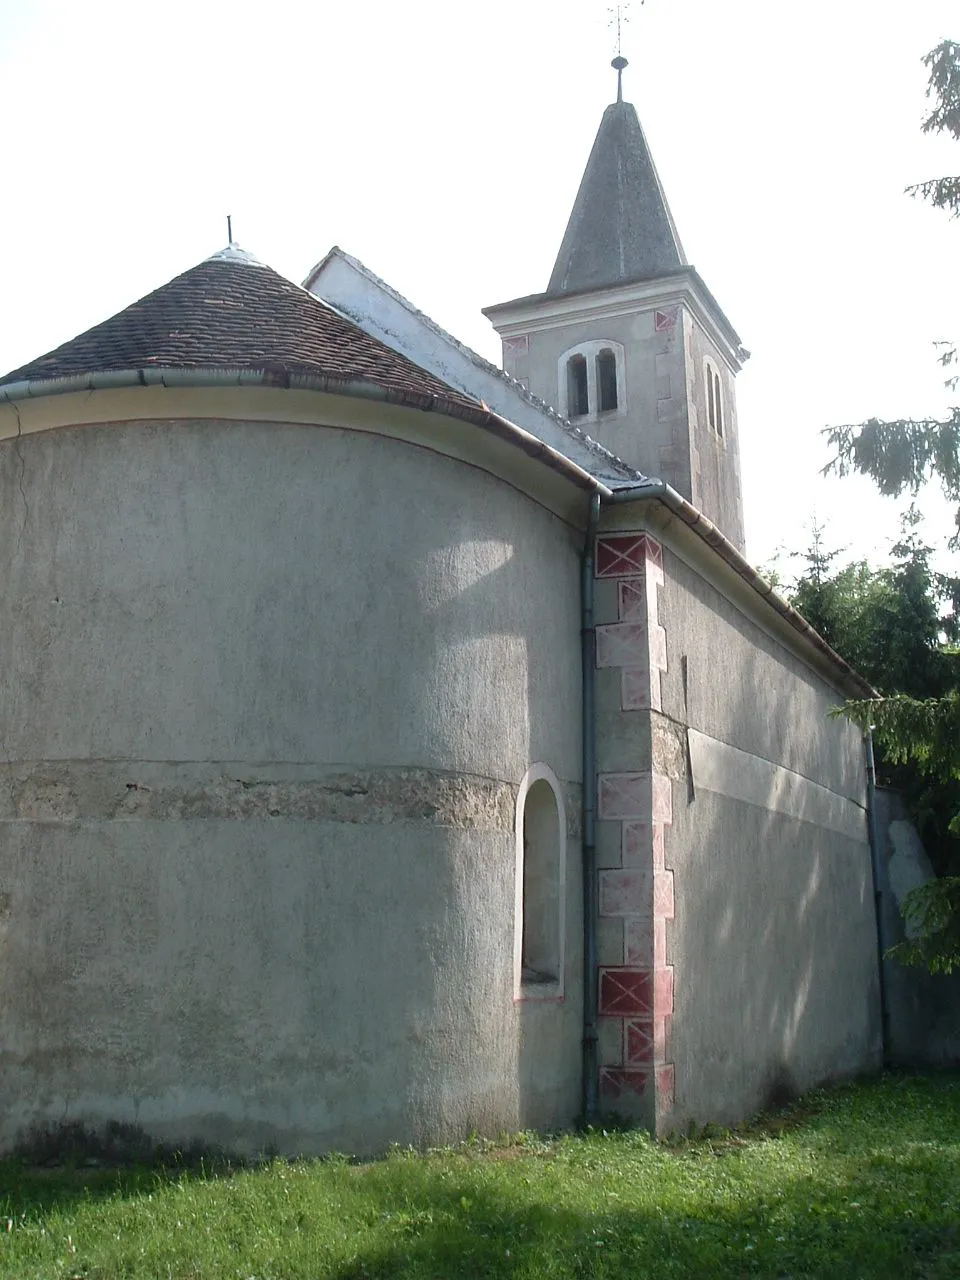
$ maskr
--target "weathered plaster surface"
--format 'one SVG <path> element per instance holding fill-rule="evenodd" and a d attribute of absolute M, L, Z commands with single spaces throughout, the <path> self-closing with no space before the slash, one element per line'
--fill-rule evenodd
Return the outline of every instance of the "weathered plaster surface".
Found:
<path fill-rule="evenodd" d="M 597 538 L 595 562 L 599 588 L 615 585 L 616 591 L 597 589 L 595 607 L 597 621 L 598 747 L 598 1014 L 599 1087 L 601 1107 L 636 1117 L 656 1130 L 673 1110 L 676 1068 L 669 1051 L 669 1030 L 674 1004 L 675 967 L 667 962 L 666 924 L 674 915 L 673 872 L 667 861 L 667 833 L 672 821 L 672 777 L 657 769 L 659 751 L 650 711 L 661 706 L 661 679 L 668 666 L 668 638 L 659 620 L 660 590 L 664 583 L 662 545 L 643 530 L 603 534 Z"/>
<path fill-rule="evenodd" d="M 662 678 L 662 715 L 654 715 L 654 757 L 674 781 L 668 858 L 675 872 L 675 916 L 667 928 L 667 958 L 678 965 L 670 1040 L 677 1071 L 674 1123 L 735 1120 L 819 1079 L 867 1070 L 879 1063 L 879 1003 L 870 857 L 866 834 L 864 757 L 858 731 L 828 713 L 842 699 L 821 678 L 763 632 L 666 547 L 660 614 L 670 645 L 670 662 Z"/>
<path fill-rule="evenodd" d="M 312 768 L 304 765 L 236 766 L 142 762 L 58 762 L 0 767 L 0 821 L 70 822 L 112 819 L 263 819 L 267 817 L 372 824 L 425 821 L 441 826 L 490 831 L 512 830 L 517 787 L 491 779 L 411 769 L 348 771 Z"/>
<path fill-rule="evenodd" d="M 0 1001 L 0 1145 L 8 1146 L 32 1126 L 124 1120 L 167 1142 L 211 1141 L 246 1151 L 376 1150 L 391 1141 L 435 1142 L 479 1132 L 570 1122 L 579 1106 L 581 940 L 578 847 L 569 843 L 565 1001 L 531 1010 L 513 1004 L 514 796 L 530 763 L 548 763 L 579 810 L 579 539 L 543 507 L 483 471 L 393 439 L 304 424 L 163 420 L 40 432 L 0 446 L 0 576 L 8 620 L 0 640 Z"/>

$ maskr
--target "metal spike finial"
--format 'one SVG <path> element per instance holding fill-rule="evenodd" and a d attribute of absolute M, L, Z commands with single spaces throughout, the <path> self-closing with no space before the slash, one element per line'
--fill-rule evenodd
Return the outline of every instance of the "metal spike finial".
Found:
<path fill-rule="evenodd" d="M 617 56 L 612 60 L 611 65 L 617 72 L 618 76 L 617 102 L 621 104 L 623 100 L 622 93 L 622 72 L 628 65 L 628 60 L 621 56 Z"/>
<path fill-rule="evenodd" d="M 231 215 L 227 215 L 228 237 L 228 244 L 232 246 L 234 242 L 232 232 L 232 219 Z"/>
<path fill-rule="evenodd" d="M 617 102 L 622 104 L 622 72 L 628 66 L 628 61 L 622 54 L 622 46 L 623 28 L 629 21 L 628 11 L 630 7 L 629 3 L 617 6 L 615 10 L 609 9 L 610 17 L 608 25 L 616 27 L 616 55 L 610 65 L 617 71 L 618 79 Z M 640 0 L 641 6 L 645 0 Z"/>

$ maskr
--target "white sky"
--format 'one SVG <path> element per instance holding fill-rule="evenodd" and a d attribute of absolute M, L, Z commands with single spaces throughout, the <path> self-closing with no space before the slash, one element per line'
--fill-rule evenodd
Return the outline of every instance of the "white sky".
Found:
<path fill-rule="evenodd" d="M 357 256 L 445 327 L 489 358 L 499 361 L 499 344 L 480 307 L 544 289 L 603 109 L 614 93 L 613 42 L 605 0 L 485 0 L 481 5 L 434 0 L 244 4 L 242 0 L 168 0 L 157 6 L 121 0 L 0 0 L 0 115 L 4 161 L 0 207 L 0 369 L 13 368 L 93 325 L 222 246 L 229 212 L 238 242 L 296 281 L 335 243 Z M 805 0 L 633 0 L 625 33 L 625 94 L 638 108 L 687 253 L 754 354 L 738 382 L 749 558 L 768 564 L 777 546 L 804 547 L 811 513 L 828 524 L 828 542 L 881 553 L 896 530 L 896 505 L 877 499 L 867 481 L 820 481 L 826 451 L 818 430 L 828 423 L 942 410 L 948 401 L 931 342 L 960 336 L 960 224 L 902 194 L 907 183 L 960 170 L 960 147 L 920 135 L 926 76 L 920 57 L 943 37 L 960 38 L 956 0 Z M 946 528 L 943 504 L 931 539 Z"/>

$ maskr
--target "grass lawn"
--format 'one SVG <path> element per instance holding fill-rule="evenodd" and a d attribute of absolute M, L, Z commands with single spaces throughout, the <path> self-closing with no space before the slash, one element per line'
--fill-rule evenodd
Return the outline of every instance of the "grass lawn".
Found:
<path fill-rule="evenodd" d="M 960 1276 L 960 1073 L 927 1077 L 892 1075 L 876 1082 L 816 1093 L 778 1116 L 737 1132 L 660 1145 L 638 1132 L 595 1133 L 544 1140 L 527 1135 L 500 1144 L 472 1143 L 424 1155 L 398 1151 L 381 1161 L 354 1165 L 345 1160 L 280 1162 L 252 1169 L 35 1169 L 13 1160 L 0 1164 L 0 1276 L 22 1278 L 116 1277 L 263 1280 L 394 1277 L 452 1280 L 461 1277 L 602 1277 L 606 1280 L 676 1277 L 735 1277 L 958 1280 Z"/>

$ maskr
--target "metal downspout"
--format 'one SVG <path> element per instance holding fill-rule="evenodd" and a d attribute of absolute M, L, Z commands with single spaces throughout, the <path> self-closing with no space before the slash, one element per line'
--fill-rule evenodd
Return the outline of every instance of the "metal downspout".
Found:
<path fill-rule="evenodd" d="M 883 1065 L 888 1066 L 890 1041 L 889 1026 L 889 1011 L 884 958 L 888 945 L 885 935 L 882 886 L 884 882 L 880 860 L 880 853 L 876 817 L 876 770 L 872 727 L 867 730 L 864 740 L 866 755 L 867 793 L 867 823 L 871 862 L 878 957 L 878 984 L 881 1020 L 881 1044 Z"/>
<path fill-rule="evenodd" d="M 582 712 L 582 841 L 584 964 L 583 1013 L 583 1074 L 582 1085 L 584 1122 L 588 1125 L 595 1123 L 598 1112 L 597 992 L 597 916 L 595 808 L 596 804 L 596 744 L 595 683 L 596 679 L 594 607 L 594 544 L 600 513 L 601 495 L 596 493 L 591 497 L 581 568 Z"/>

